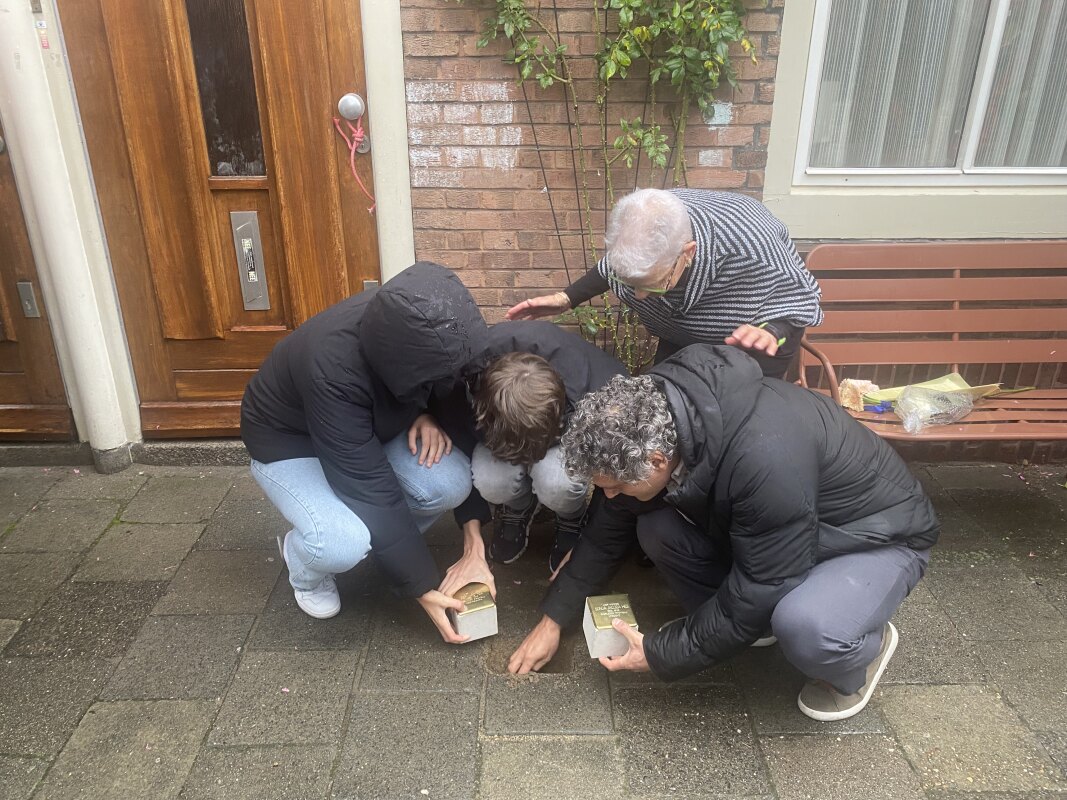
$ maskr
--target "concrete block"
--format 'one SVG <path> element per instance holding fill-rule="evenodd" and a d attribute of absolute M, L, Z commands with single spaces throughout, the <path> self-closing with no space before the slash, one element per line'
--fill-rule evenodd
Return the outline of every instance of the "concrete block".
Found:
<path fill-rule="evenodd" d="M 253 614 L 261 611 L 282 568 L 277 552 L 261 551 L 193 551 L 188 555 L 153 612 L 157 614 Z"/>
<path fill-rule="evenodd" d="M 1067 641 L 1045 642 L 1014 642 L 980 643 L 975 647 L 978 655 L 1008 702 L 1032 730 L 1056 731 L 1067 732 Z"/>
<path fill-rule="evenodd" d="M 354 653 L 282 653 L 250 652 L 245 654 L 208 739 L 211 745 L 335 744 L 340 742 L 345 711 L 353 684 L 358 656 Z"/>
<path fill-rule="evenodd" d="M 73 580 L 78 581 L 167 581 L 174 577 L 182 561 L 196 542 L 203 529 L 201 524 L 132 524 L 119 523 L 108 530 L 88 553 Z"/>
<path fill-rule="evenodd" d="M 22 626 L 5 649 L 5 655 L 66 658 L 88 656 L 106 658 L 122 656 L 164 590 L 164 584 L 151 582 L 135 583 L 108 582 L 104 583 L 69 583 L 61 587 L 34 617 Z"/>
<path fill-rule="evenodd" d="M 214 699 L 222 697 L 234 672 L 244 644 L 254 620 L 252 616 L 173 616 L 149 618 L 133 641 L 102 694 L 102 699 Z"/>
<path fill-rule="evenodd" d="M 68 577 L 78 563 L 79 557 L 73 554 L 21 554 L 0 554 L 0 617 L 16 619 L 27 618 L 37 611 L 52 594 L 56 587 Z"/>
<path fill-rule="evenodd" d="M 614 800 L 627 794 L 621 757 L 614 737 L 583 737 L 579 739 L 487 739 L 482 746 L 482 777 L 480 783 L 480 800 L 512 800 L 517 797 L 526 800 L 559 800 L 563 798 L 581 798 L 585 800 Z"/>
<path fill-rule="evenodd" d="M 201 741 L 215 711 L 215 704 L 210 702 L 178 701 L 141 702 L 98 703 L 90 709 L 59 756 L 35 796 L 43 800 L 64 800 L 89 797 L 110 798 L 175 798 L 194 761 Z"/>
<path fill-rule="evenodd" d="M 478 772 L 478 699 L 476 695 L 460 692 L 405 692 L 397 693 L 359 692 L 353 699 L 348 731 L 333 782 L 332 798 L 434 798 L 438 800 L 475 800 Z"/>
<path fill-rule="evenodd" d="M 148 475 L 144 470 L 131 468 L 118 473 L 105 475 L 91 469 L 63 470 L 64 477 L 49 490 L 46 496 L 49 500 L 58 498 L 75 499 L 104 499 L 129 500 L 136 494 L 148 479 Z"/>
<path fill-rule="evenodd" d="M 945 789 L 975 792 L 1015 792 L 1067 788 L 1067 782 L 1032 734 L 992 688 L 977 686 L 888 686 L 881 690 L 880 705 L 910 761 L 919 773 L 924 789 Z"/>
<path fill-rule="evenodd" d="M 336 747 L 312 746 L 271 746 L 252 748 L 207 747 L 201 750 L 180 795 L 180 800 L 325 800 L 329 788 L 331 767 L 336 756 Z"/>
<path fill-rule="evenodd" d="M 104 532 L 114 519 L 119 508 L 119 502 L 110 500 L 80 500 L 57 499 L 41 501 L 25 514 L 15 527 L 0 539 L 0 552 L 78 552 L 87 549 Z"/>
<path fill-rule="evenodd" d="M 231 485 L 229 481 L 221 480 L 209 470 L 185 471 L 179 474 L 152 474 L 149 480 L 122 512 L 122 520 L 128 522 L 157 523 L 192 523 L 206 521 L 218 507 Z"/>

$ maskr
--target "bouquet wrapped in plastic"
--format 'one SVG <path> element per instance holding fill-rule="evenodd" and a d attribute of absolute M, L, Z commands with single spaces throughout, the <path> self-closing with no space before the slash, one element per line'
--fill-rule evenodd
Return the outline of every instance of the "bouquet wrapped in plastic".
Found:
<path fill-rule="evenodd" d="M 905 387 L 895 404 L 896 415 L 901 419 L 905 431 L 912 434 L 918 433 L 928 426 L 950 424 L 963 418 L 974 408 L 974 402 L 970 393 L 965 392 L 936 390 L 913 385 Z"/>

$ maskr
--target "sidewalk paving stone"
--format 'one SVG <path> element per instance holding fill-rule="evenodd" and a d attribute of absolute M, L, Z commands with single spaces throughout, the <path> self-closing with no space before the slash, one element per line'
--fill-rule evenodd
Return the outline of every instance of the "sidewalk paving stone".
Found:
<path fill-rule="evenodd" d="M 211 745 L 324 744 L 340 743 L 347 699 L 353 687 L 357 658 L 352 653 L 274 653 L 253 651 L 244 655 L 208 740 Z"/>
<path fill-rule="evenodd" d="M 48 492 L 51 487 L 64 476 L 60 471 L 50 468 L 26 467 L 28 468 L 0 468 L 0 531 L 20 518 Z"/>
<path fill-rule="evenodd" d="M 262 489 L 252 476 L 246 466 L 235 471 L 230 482 L 231 487 L 226 496 L 226 500 L 253 500 L 269 504 L 265 494 Z"/>
<path fill-rule="evenodd" d="M 812 797 L 821 800 L 926 800 L 919 779 L 895 740 L 887 736 L 861 734 L 852 736 L 824 737 L 781 736 L 761 739 L 761 748 L 767 759 L 779 800 L 807 800 Z"/>
<path fill-rule="evenodd" d="M 962 634 L 970 641 L 1039 640 L 1067 640 L 1067 621 L 1020 570 L 1009 565 L 981 563 L 973 567 L 943 563 L 931 564 L 924 583 Z"/>
<path fill-rule="evenodd" d="M 45 760 L 0 756 L 0 800 L 25 800 L 29 797 L 49 766 Z"/>
<path fill-rule="evenodd" d="M 1059 767 L 1065 778 L 1067 778 L 1067 721 L 1061 720 L 1061 729 L 1054 732 L 1041 732 L 1036 736 L 1055 764 Z"/>
<path fill-rule="evenodd" d="M 48 601 L 57 588 L 73 571 L 79 560 L 77 555 L 64 553 L 54 554 L 0 554 L 0 618 L 27 619 Z"/>
<path fill-rule="evenodd" d="M 176 701 L 139 702 L 122 701 L 111 703 L 98 703 L 90 709 L 59 756 L 35 796 L 39 800 L 65 800 L 77 798 L 149 798 L 160 800 L 176 797 L 193 763 L 201 741 L 215 711 L 216 705 L 210 702 Z"/>
<path fill-rule="evenodd" d="M 280 559 L 276 551 L 194 551 L 187 556 L 154 610 L 153 614 L 254 614 L 262 610 L 281 569 Z"/>
<path fill-rule="evenodd" d="M 617 691 L 614 698 L 616 725 L 621 741 L 623 759 L 631 791 L 640 797 L 652 794 L 680 798 L 738 797 L 770 794 L 771 787 L 741 696 L 736 689 L 721 686 L 687 687 L 668 690 L 627 688 Z"/>
<path fill-rule="evenodd" d="M 0 619 L 0 652 L 2 652 L 6 645 L 19 629 L 22 624 L 21 620 Z"/>
<path fill-rule="evenodd" d="M 219 480 L 209 470 L 179 474 L 154 474 L 124 509 L 121 519 L 126 522 L 166 523 L 194 523 L 208 520 L 230 490 L 231 481 Z"/>
<path fill-rule="evenodd" d="M 128 501 L 135 495 L 150 477 L 143 467 L 136 465 L 130 468 L 114 474 L 101 474 L 90 468 L 80 468 L 76 471 L 69 469 L 63 471 L 64 478 L 53 485 L 46 495 L 49 500 L 56 498 L 79 499 L 111 499 Z"/>
<path fill-rule="evenodd" d="M 278 745 L 251 748 L 221 747 L 206 747 L 202 749 L 179 796 L 183 800 L 325 800 L 329 789 L 331 766 L 336 756 L 336 747 L 319 745 L 307 746 Z"/>
<path fill-rule="evenodd" d="M 374 625 L 377 600 L 353 593 L 345 582 L 337 581 L 342 602 L 341 612 L 333 618 L 321 620 L 311 618 L 297 607 L 287 573 L 283 570 L 278 577 L 272 592 L 248 643 L 249 649 L 303 651 L 326 650 L 361 650 L 368 640 Z"/>
<path fill-rule="evenodd" d="M 53 756 L 59 751 L 107 681 L 115 665 L 112 660 L 80 659 L 4 658 L 0 663 L 0 739 L 4 754 L 26 756 Z"/>
<path fill-rule="evenodd" d="M 1067 642 L 1030 642 L 1015 641 L 1000 643 L 981 643 L 976 646 L 977 653 L 1008 701 L 1031 729 L 1041 731 L 1067 730 Z"/>
<path fill-rule="evenodd" d="M 343 749 L 334 777 L 330 797 L 339 800 L 361 800 L 380 797 L 399 798 L 432 798 L 436 800 L 472 800 L 476 797 L 479 759 L 478 728 L 479 705 L 477 696 L 464 692 L 361 692 L 354 696 Z"/>
<path fill-rule="evenodd" d="M 988 680 L 988 674 L 974 652 L 973 645 L 962 636 L 924 583 L 920 582 L 892 619 L 899 632 L 898 647 L 882 678 L 883 683 L 951 684 L 978 683 Z"/>
<path fill-rule="evenodd" d="M 234 672 L 246 639 L 254 620 L 253 616 L 170 616 L 149 618 L 132 643 L 103 692 L 102 699 L 216 699 L 222 697 Z"/>
<path fill-rule="evenodd" d="M 48 656 L 65 658 L 83 656 L 107 658 L 121 656 L 166 588 L 162 583 L 109 583 L 69 583 L 59 588 L 39 612 L 21 627 L 3 652 L 9 656 Z"/>
<path fill-rule="evenodd" d="M 480 784 L 480 800 L 562 800 L 566 798 L 581 798 L 585 800 L 613 800 L 626 795 L 621 759 L 615 737 L 584 737 L 563 739 L 530 738 L 524 739 L 488 739 L 482 743 L 482 774 Z"/>
<path fill-rule="evenodd" d="M 87 554 L 80 568 L 73 577 L 73 581 L 169 581 L 176 573 L 182 561 L 195 544 L 203 529 L 203 524 L 138 524 L 118 523 L 109 529 Z"/>
<path fill-rule="evenodd" d="M 0 551 L 7 552 L 80 552 L 91 546 L 104 532 L 113 521 L 119 509 L 119 502 L 111 500 L 81 500 L 58 499 L 41 501 L 25 514 L 13 529 L 0 539 Z"/>
<path fill-rule="evenodd" d="M 925 789 L 947 789 L 977 792 L 1004 791 L 1067 790 L 1067 782 L 1033 735 L 992 688 L 977 686 L 889 686 L 879 689 L 881 708 L 911 762 L 919 772 Z"/>
<path fill-rule="evenodd" d="M 292 527 L 284 517 L 269 503 L 263 500 L 244 500 L 227 497 L 219 506 L 206 527 L 196 549 L 209 550 L 268 550 L 276 552 L 277 548 L 276 537 L 283 537 Z"/>
<path fill-rule="evenodd" d="M 952 495 L 966 512 L 987 529 L 997 531 L 1012 554 L 1037 564 L 1045 562 L 1062 563 L 1067 559 L 1067 519 L 1058 506 L 1035 490 L 1028 489 L 1021 498 L 1019 490 L 989 489 L 953 489 Z M 1020 504 L 1025 504 L 1025 513 L 1020 513 Z"/>

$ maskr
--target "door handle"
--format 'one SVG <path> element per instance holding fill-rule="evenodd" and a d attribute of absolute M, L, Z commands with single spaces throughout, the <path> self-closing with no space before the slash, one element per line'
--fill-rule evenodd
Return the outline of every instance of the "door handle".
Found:
<path fill-rule="evenodd" d="M 346 93 L 339 100 L 337 105 L 338 113 L 342 117 L 350 122 L 360 120 L 366 112 L 366 103 L 360 95 L 355 93 Z M 356 149 L 356 152 L 361 154 L 369 152 L 370 148 L 370 142 L 369 137 L 365 136 Z"/>

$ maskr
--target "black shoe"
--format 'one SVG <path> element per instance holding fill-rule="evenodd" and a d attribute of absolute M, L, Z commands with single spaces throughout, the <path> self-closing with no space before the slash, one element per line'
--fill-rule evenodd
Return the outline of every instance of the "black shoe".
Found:
<path fill-rule="evenodd" d="M 504 505 L 499 506 L 494 525 L 494 534 L 490 546 L 490 557 L 497 563 L 508 564 L 512 563 L 522 556 L 528 545 L 530 528 L 540 504 L 534 501 L 525 511 L 519 511 Z"/>
<path fill-rule="evenodd" d="M 577 544 L 587 520 L 587 514 L 583 513 L 580 517 L 567 519 L 557 516 L 556 523 L 554 545 L 549 557 L 549 570 L 552 574 L 557 570 L 565 557 Z"/>

